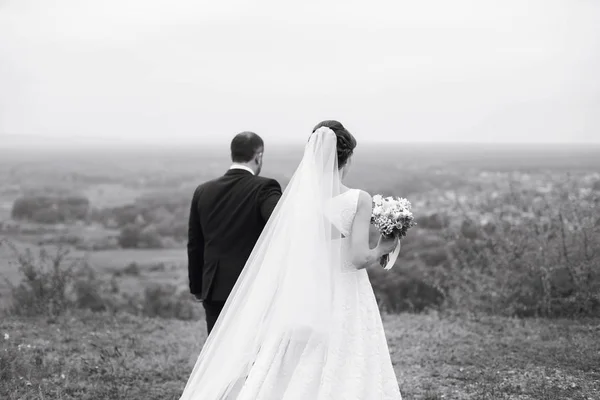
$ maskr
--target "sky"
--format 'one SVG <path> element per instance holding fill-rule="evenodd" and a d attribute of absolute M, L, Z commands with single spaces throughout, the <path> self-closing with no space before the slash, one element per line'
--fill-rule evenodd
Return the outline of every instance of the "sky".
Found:
<path fill-rule="evenodd" d="M 305 141 L 316 122 L 325 119 L 338 119 L 363 142 L 600 143 L 600 0 L 302 0 L 293 3 L 273 0 L 234 1 L 222 0 L 0 0 L 0 141 L 20 140 L 65 146 L 80 143 L 187 145 L 228 142 L 235 133 L 245 130 L 255 131 L 269 143 Z"/>

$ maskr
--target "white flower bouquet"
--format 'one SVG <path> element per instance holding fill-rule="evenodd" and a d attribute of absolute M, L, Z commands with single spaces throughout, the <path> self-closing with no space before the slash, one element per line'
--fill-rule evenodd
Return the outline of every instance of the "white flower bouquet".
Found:
<path fill-rule="evenodd" d="M 384 237 L 396 237 L 400 238 L 406 236 L 408 229 L 416 225 L 411 208 L 411 204 L 407 199 L 398 197 L 384 197 L 376 194 L 373 198 L 373 209 L 371 217 L 371 222 Z M 387 270 L 392 268 L 398 256 L 400 249 L 400 243 L 392 253 L 381 257 L 380 264 Z"/>

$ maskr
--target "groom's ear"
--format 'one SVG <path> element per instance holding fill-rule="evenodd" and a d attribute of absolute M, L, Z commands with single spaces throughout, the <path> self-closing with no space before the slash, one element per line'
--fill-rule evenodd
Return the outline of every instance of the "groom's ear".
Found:
<path fill-rule="evenodd" d="M 256 163 L 259 164 L 262 162 L 263 154 L 262 150 L 261 152 L 258 152 L 255 158 Z"/>

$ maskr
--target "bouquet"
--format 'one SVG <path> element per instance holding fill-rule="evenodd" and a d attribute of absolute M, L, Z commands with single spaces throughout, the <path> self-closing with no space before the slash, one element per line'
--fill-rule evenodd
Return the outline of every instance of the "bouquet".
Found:
<path fill-rule="evenodd" d="M 406 236 L 408 229 L 416 225 L 411 208 L 411 204 L 407 199 L 398 197 L 384 197 L 376 194 L 373 198 L 373 209 L 371 217 L 371 222 L 379 231 L 381 235 L 388 238 L 393 237 L 402 237 Z M 380 265 L 389 270 L 395 264 L 401 246 L 397 246 L 393 252 L 384 256 L 380 259 Z"/>

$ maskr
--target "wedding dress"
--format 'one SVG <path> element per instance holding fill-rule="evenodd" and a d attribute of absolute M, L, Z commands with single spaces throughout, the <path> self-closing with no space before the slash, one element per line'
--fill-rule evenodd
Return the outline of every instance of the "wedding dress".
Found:
<path fill-rule="evenodd" d="M 351 262 L 350 238 L 360 191 L 353 189 L 342 192 L 337 165 L 335 134 L 327 128 L 320 128 L 311 136 L 302 161 L 259 240 L 199 357 L 182 395 L 181 400 L 353 400 L 400 400 L 401 396 L 392 364 L 379 310 L 366 270 L 358 270 Z"/>

